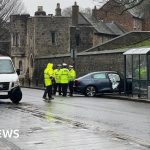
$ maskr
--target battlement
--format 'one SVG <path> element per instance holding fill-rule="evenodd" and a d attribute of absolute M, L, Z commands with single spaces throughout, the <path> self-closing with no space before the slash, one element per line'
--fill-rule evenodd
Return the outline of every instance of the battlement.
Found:
<path fill-rule="evenodd" d="M 15 14 L 10 16 L 10 21 L 13 22 L 17 20 L 27 20 L 30 16 L 30 14 Z"/>

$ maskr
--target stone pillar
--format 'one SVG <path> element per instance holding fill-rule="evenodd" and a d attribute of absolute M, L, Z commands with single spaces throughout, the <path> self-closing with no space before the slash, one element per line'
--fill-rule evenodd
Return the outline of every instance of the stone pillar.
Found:
<path fill-rule="evenodd" d="M 60 5 L 61 4 L 57 3 L 57 6 L 55 10 L 55 16 L 61 16 L 61 10 Z"/>
<path fill-rule="evenodd" d="M 76 2 L 75 3 L 72 7 L 72 24 L 73 26 L 77 26 L 78 24 L 78 19 L 79 11 L 79 7 Z"/>

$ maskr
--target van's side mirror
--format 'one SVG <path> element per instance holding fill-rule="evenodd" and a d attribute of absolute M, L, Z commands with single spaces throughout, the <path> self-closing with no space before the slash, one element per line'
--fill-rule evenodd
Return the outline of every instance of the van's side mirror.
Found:
<path fill-rule="evenodd" d="M 19 77 L 20 73 L 20 69 L 16 69 L 16 71 Z"/>

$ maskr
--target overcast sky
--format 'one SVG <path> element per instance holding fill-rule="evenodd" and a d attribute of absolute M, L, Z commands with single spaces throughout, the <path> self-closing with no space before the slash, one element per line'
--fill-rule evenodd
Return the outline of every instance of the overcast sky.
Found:
<path fill-rule="evenodd" d="M 46 11 L 46 14 L 54 14 L 55 12 L 56 4 L 59 3 L 60 3 L 61 10 L 62 9 L 64 9 L 65 8 L 73 5 L 75 1 L 76 1 L 79 6 L 83 8 L 88 8 L 86 7 L 95 8 L 93 7 L 97 4 L 96 3 L 92 1 L 94 0 L 23 0 L 25 4 L 27 12 L 32 16 L 33 16 L 35 11 L 37 10 L 37 6 L 43 6 L 44 11 Z"/>

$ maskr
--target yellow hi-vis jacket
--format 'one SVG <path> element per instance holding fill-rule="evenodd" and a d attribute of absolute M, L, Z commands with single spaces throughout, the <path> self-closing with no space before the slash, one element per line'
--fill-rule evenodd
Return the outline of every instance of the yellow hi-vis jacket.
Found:
<path fill-rule="evenodd" d="M 49 86 L 52 85 L 51 77 L 53 77 L 53 64 L 49 63 L 48 62 L 47 66 L 44 71 L 44 80 L 45 86 Z"/>
<path fill-rule="evenodd" d="M 54 71 L 54 75 L 55 81 L 56 83 L 60 83 L 61 79 L 61 69 L 55 69 Z"/>
<path fill-rule="evenodd" d="M 70 69 L 72 70 L 69 70 L 69 81 L 74 81 L 76 77 L 76 73 L 74 69 Z"/>
<path fill-rule="evenodd" d="M 69 70 L 66 68 L 62 68 L 61 71 L 61 75 L 60 80 L 61 78 L 60 82 L 61 84 L 65 84 L 69 83 Z"/>

